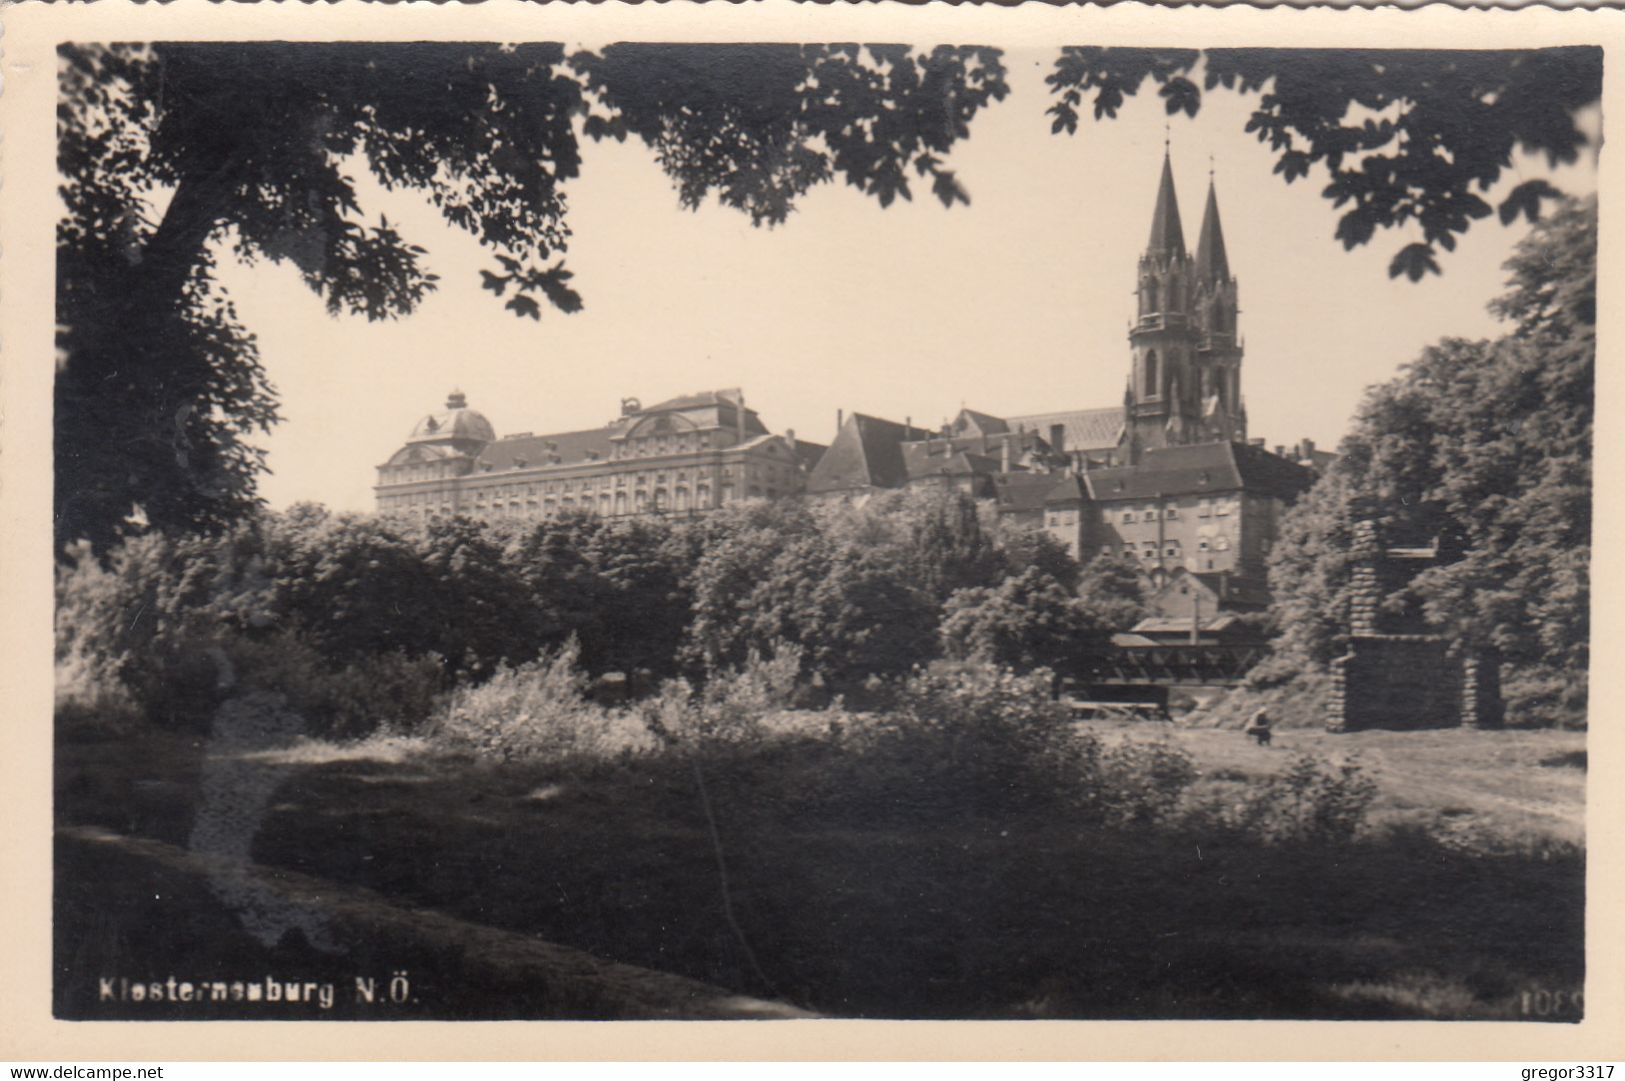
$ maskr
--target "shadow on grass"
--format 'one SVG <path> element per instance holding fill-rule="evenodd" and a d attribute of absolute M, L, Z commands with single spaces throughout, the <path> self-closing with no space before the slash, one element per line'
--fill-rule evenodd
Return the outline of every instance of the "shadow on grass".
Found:
<path fill-rule="evenodd" d="M 496 766 L 443 758 L 290 764 L 253 842 L 254 862 L 376 892 L 394 901 L 836 1016 L 892 1018 L 1519 1018 L 1520 996 L 1533 989 L 1577 990 L 1583 979 L 1583 856 L 1577 852 L 1485 857 L 1450 850 L 1412 833 L 1339 848 L 1266 846 L 1243 838 L 1092 826 L 1032 809 L 1013 811 L 995 794 L 923 789 L 903 775 L 862 775 L 829 744 L 807 740 L 709 758 L 703 766 L 709 816 L 689 761 L 671 755 L 597 767 Z M 235 931 L 230 913 L 185 883 L 156 884 L 169 898 L 149 903 L 140 894 L 154 885 L 137 866 L 61 857 L 57 869 L 58 1002 L 95 972 L 154 976 L 211 965 L 254 971 L 283 961 Z M 91 823 L 184 846 L 191 823 L 199 747 L 157 735 L 121 744 L 63 744 L 59 753 L 59 823 Z M 523 987 L 488 991 L 465 985 L 457 957 L 400 942 L 370 942 L 363 933 L 340 958 L 308 957 L 299 962 L 349 979 L 354 968 L 414 966 L 414 984 L 435 988 L 430 1016 L 551 1016 Z"/>

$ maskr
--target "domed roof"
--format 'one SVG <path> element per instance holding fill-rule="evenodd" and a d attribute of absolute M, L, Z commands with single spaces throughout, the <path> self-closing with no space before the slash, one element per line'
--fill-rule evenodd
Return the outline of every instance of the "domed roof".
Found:
<path fill-rule="evenodd" d="M 408 443 L 421 442 L 441 442 L 463 440 L 489 443 L 496 439 L 494 428 L 483 414 L 467 407 L 465 394 L 455 389 L 448 397 L 445 411 L 424 416 L 417 422 L 408 438 Z"/>

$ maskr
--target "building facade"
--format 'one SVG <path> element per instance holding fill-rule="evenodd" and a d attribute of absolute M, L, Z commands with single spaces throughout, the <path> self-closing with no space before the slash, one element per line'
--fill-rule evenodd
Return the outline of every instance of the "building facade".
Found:
<path fill-rule="evenodd" d="M 481 518 L 536 518 L 578 510 L 612 517 L 646 513 L 694 515 L 743 500 L 803 497 L 856 504 L 879 492 L 908 488 L 956 492 L 981 501 L 1011 526 L 1045 530 L 1081 561 L 1103 555 L 1132 559 L 1174 607 L 1197 586 L 1218 609 L 1252 610 L 1264 599 L 1264 567 L 1283 513 L 1331 458 L 1306 441 L 1290 452 L 1249 437 L 1241 383 L 1243 344 L 1238 325 L 1239 285 L 1229 266 L 1217 195 L 1211 180 L 1194 254 L 1187 250 L 1169 158 L 1164 156 L 1148 241 L 1135 270 L 1135 312 L 1128 334 L 1128 378 L 1122 404 L 1004 417 L 968 408 L 936 429 L 855 412 L 837 414 L 835 434 L 827 448 L 770 432 L 737 389 L 690 395 L 645 408 L 635 399 L 623 400 L 620 415 L 597 429 L 496 437 L 490 423 L 454 392 L 443 411 L 420 418 L 403 447 L 379 468 L 378 509 L 412 515 L 463 514 Z M 1179 594 L 1163 588 L 1178 575 L 1194 575 Z"/>
<path fill-rule="evenodd" d="M 401 450 L 378 468 L 377 505 L 380 511 L 424 518 L 434 515 L 463 515 L 481 519 L 534 519 L 570 512 L 615 516 L 655 513 L 693 515 L 736 502 L 797 496 L 804 490 L 807 473 L 826 448 L 797 441 L 793 432 L 771 434 L 737 389 L 683 396 L 646 408 L 634 398 L 623 399 L 619 417 L 597 428 L 538 435 L 527 432 L 498 438 L 486 417 L 469 407 L 461 392 L 452 392 L 444 410 L 419 419 Z"/>

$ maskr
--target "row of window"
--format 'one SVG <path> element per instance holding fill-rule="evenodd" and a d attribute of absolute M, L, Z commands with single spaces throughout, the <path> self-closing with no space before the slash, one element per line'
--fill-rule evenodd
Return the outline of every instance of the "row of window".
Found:
<path fill-rule="evenodd" d="M 707 484 L 695 487 L 692 496 L 687 488 L 678 488 L 669 494 L 664 488 L 655 489 L 652 493 L 634 492 L 629 500 L 627 492 L 601 493 L 595 500 L 592 496 L 522 500 L 478 499 L 463 508 L 464 512 L 477 517 L 502 517 L 519 518 L 545 516 L 577 511 L 607 515 L 664 511 L 683 512 L 711 508 L 711 489 Z M 435 507 L 429 493 L 386 498 L 386 505 L 421 514 L 435 513 L 452 514 L 452 504 L 442 501 Z M 751 486 L 746 489 L 746 498 L 778 498 L 782 493 L 777 489 Z M 735 488 L 725 484 L 718 491 L 717 506 L 735 502 Z"/>
<path fill-rule="evenodd" d="M 518 496 L 554 495 L 606 491 L 611 487 L 626 488 L 630 477 L 631 485 L 640 488 L 655 485 L 702 483 L 706 472 L 697 470 L 693 472 L 682 471 L 632 474 L 620 473 L 581 478 L 488 486 L 470 490 L 475 499 L 490 493 L 499 498 Z M 770 484 L 789 485 L 793 479 L 791 469 L 774 465 L 750 463 L 743 469 L 746 480 L 763 480 Z M 720 471 L 720 478 L 725 482 L 734 480 L 738 470 L 733 466 L 723 466 Z"/>
<path fill-rule="evenodd" d="M 1231 502 L 1227 500 L 1215 501 L 1203 498 L 1197 505 L 1197 517 L 1223 516 L 1229 516 L 1233 508 Z M 1137 521 L 1149 522 L 1156 521 L 1159 515 L 1159 508 L 1155 505 L 1150 505 L 1138 511 L 1132 509 L 1122 512 L 1120 521 L 1124 524 L 1131 524 Z M 1170 505 L 1160 509 L 1161 517 L 1166 520 L 1176 520 L 1180 518 L 1179 507 Z"/>
<path fill-rule="evenodd" d="M 1122 553 L 1125 557 L 1134 558 L 1155 559 L 1158 555 L 1158 544 L 1154 541 L 1146 541 L 1138 546 L 1132 542 L 1123 543 L 1121 547 Z M 1212 551 L 1227 551 L 1230 547 L 1229 539 L 1221 536 L 1212 540 L 1200 539 L 1197 544 L 1197 550 L 1203 552 Z M 1168 539 L 1163 542 L 1162 556 L 1176 558 L 1183 552 L 1181 542 L 1177 539 Z M 1110 544 L 1101 546 L 1102 555 L 1112 555 L 1116 549 Z"/>

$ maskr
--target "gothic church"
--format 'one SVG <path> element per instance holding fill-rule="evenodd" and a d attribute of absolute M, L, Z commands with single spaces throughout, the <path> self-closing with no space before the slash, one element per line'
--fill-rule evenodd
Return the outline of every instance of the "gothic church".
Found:
<path fill-rule="evenodd" d="M 1137 262 L 1136 316 L 1129 333 L 1130 371 L 1122 405 L 1002 418 L 967 408 L 938 430 L 842 410 L 829 446 L 771 433 L 737 389 L 689 395 L 646 407 L 625 398 L 618 416 L 599 427 L 541 436 L 525 433 L 497 438 L 491 424 L 455 391 L 443 411 L 420 418 L 404 446 L 378 468 L 377 505 L 381 512 L 415 515 L 463 514 L 481 518 L 538 518 L 560 513 L 697 515 L 738 501 L 792 497 L 852 501 L 898 488 L 938 488 L 970 494 L 1011 525 L 1048 531 L 1081 560 L 1100 554 L 1133 558 L 1176 611 L 1184 598 L 1210 612 L 1253 610 L 1265 604 L 1264 564 L 1282 513 L 1331 458 L 1306 440 L 1291 451 L 1249 438 L 1241 378 L 1243 346 L 1238 327 L 1238 284 L 1230 271 L 1216 196 L 1211 180 L 1194 256 L 1187 250 L 1170 161 L 1165 153 L 1147 247 Z"/>

